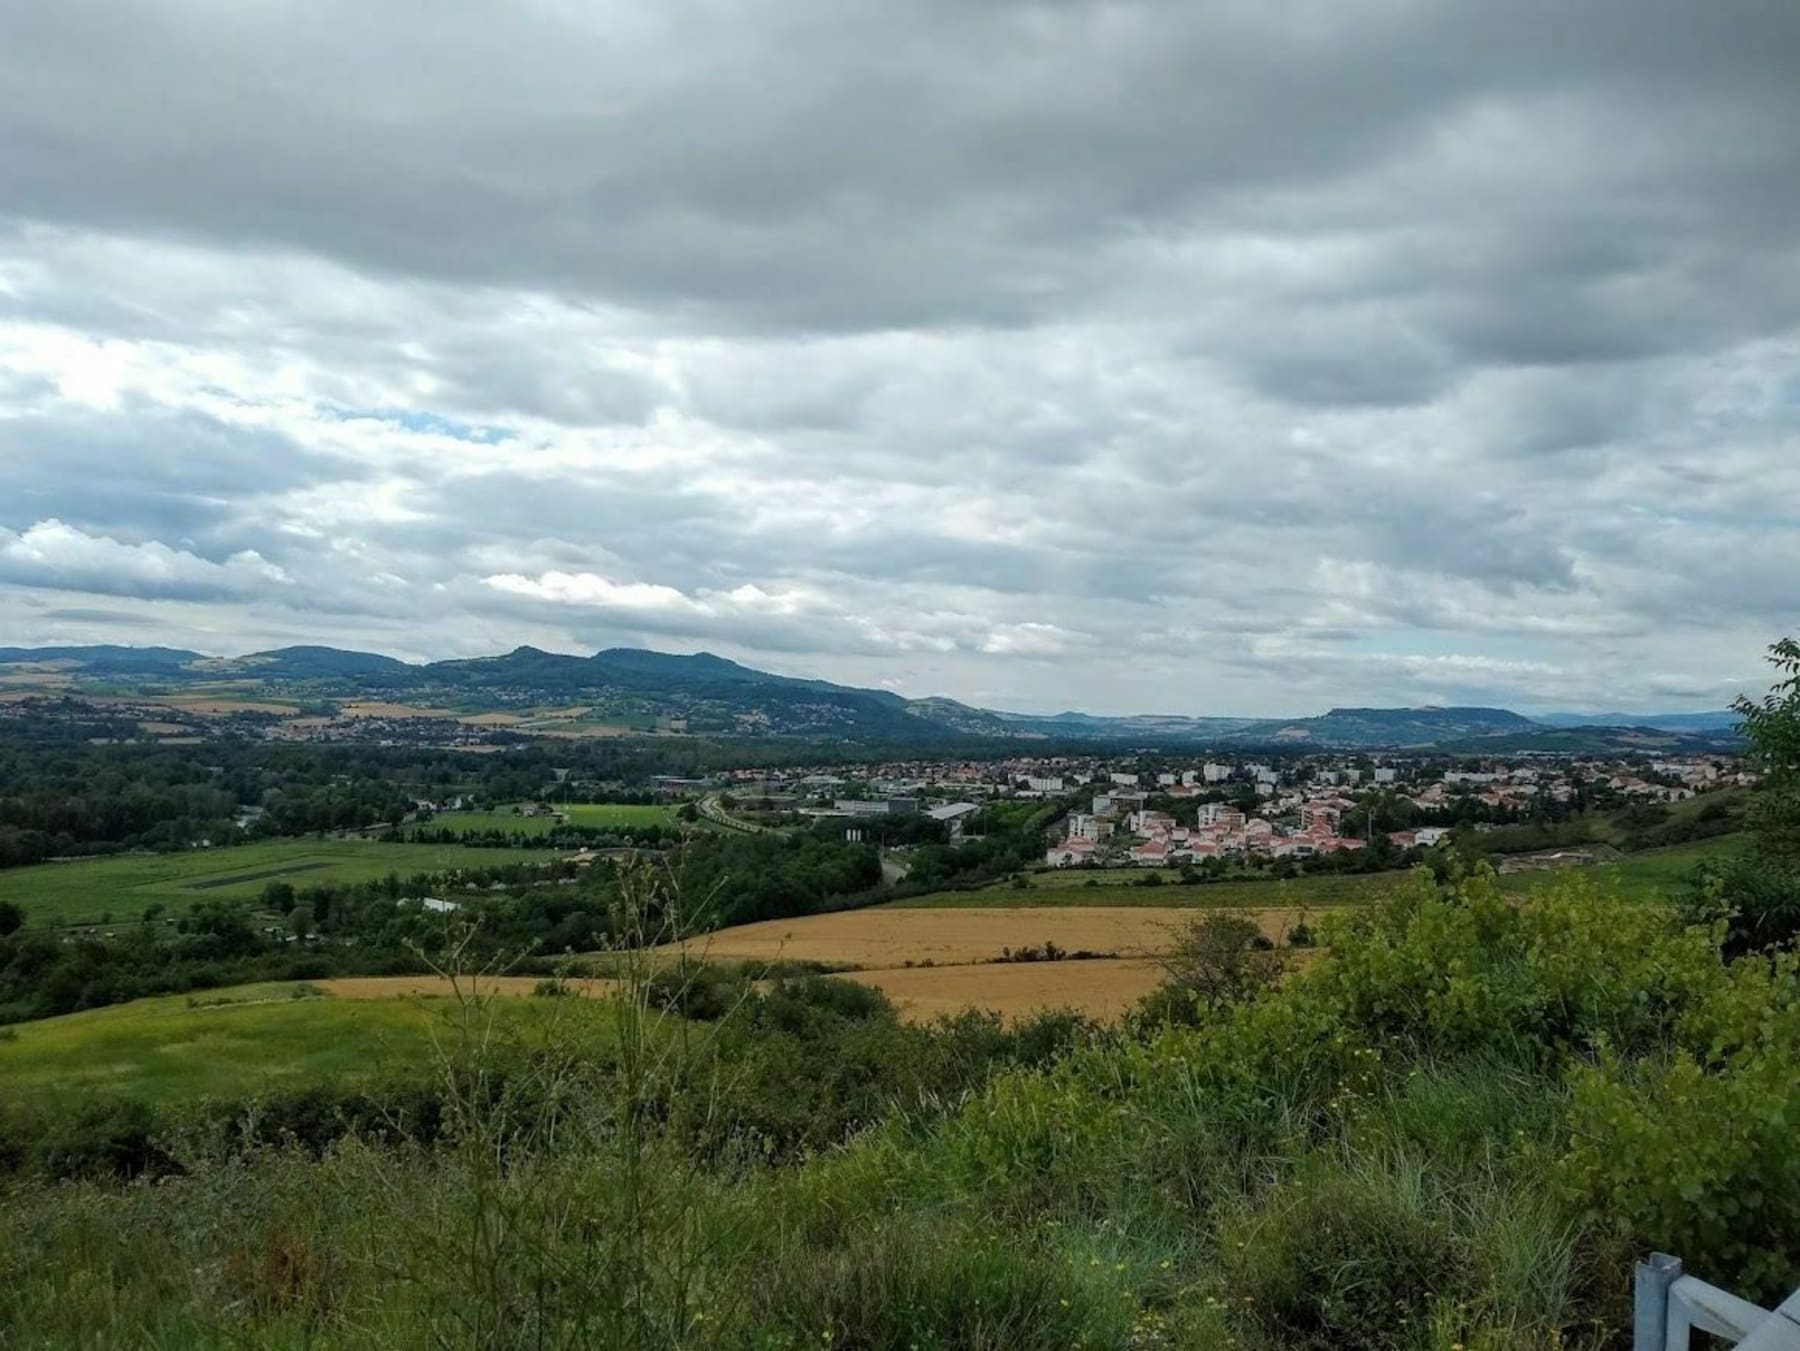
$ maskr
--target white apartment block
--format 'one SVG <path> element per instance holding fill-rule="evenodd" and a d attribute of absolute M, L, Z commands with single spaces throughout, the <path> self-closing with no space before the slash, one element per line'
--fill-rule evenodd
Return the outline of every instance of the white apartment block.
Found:
<path fill-rule="evenodd" d="M 1077 838 L 1097 843 L 1110 833 L 1111 823 L 1091 813 L 1080 813 L 1069 816 L 1068 836 L 1072 839 Z"/>

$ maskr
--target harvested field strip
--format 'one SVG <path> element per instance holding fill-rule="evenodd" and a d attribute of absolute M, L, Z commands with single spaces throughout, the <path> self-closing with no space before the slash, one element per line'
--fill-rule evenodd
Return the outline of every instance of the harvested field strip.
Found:
<path fill-rule="evenodd" d="M 1011 1022 L 1048 1009 L 1073 1009 L 1094 1019 L 1112 1022 L 1159 985 L 1164 971 L 1154 959 L 1138 958 L 994 965 L 918 967 L 849 973 L 846 977 L 883 992 L 909 1021 L 921 1022 L 974 1009 L 993 1010 Z"/>
<path fill-rule="evenodd" d="M 882 908 L 769 921 L 740 926 L 697 938 L 683 945 L 687 952 L 715 960 L 780 960 L 809 961 L 884 970 L 929 962 L 944 967 L 995 961 L 1005 951 L 1052 942 L 1066 951 L 1113 952 L 1126 959 L 1166 951 L 1179 927 L 1195 919 L 1194 909 L 1171 907 L 1014 907 L 998 908 L 911 909 Z M 1273 907 L 1252 911 L 1266 935 L 1277 944 L 1307 912 L 1298 907 Z"/>
<path fill-rule="evenodd" d="M 291 715 L 298 712 L 298 705 L 251 699 L 212 698 L 192 696 L 164 696 L 144 700 L 145 704 L 174 708 L 193 713 L 223 716 L 254 713 L 258 714 Z"/>
<path fill-rule="evenodd" d="M 410 976 L 344 977 L 312 982 L 318 989 L 331 996 L 347 999 L 389 999 L 399 997 L 447 998 L 456 994 L 458 987 L 448 977 L 427 974 Z M 501 975 L 460 978 L 461 993 L 470 997 L 500 996 L 527 997 L 534 995 L 545 978 L 534 976 Z M 600 979 L 570 979 L 563 982 L 569 992 L 594 998 L 611 993 L 617 988 L 617 982 Z"/>

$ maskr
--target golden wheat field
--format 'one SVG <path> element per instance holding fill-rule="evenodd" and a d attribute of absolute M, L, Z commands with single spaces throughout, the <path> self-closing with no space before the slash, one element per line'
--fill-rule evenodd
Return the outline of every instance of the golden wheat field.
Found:
<path fill-rule="evenodd" d="M 269 714 L 284 716 L 296 714 L 299 710 L 295 704 L 248 698 L 241 698 L 180 695 L 144 699 L 144 703 L 199 715 L 226 716 L 237 714 Z"/>
<path fill-rule="evenodd" d="M 904 968 L 846 973 L 845 977 L 879 990 L 893 1002 L 902 1016 L 911 1021 L 925 1021 L 974 1009 L 994 1011 L 1010 1022 L 1047 1009 L 1072 1009 L 1100 1021 L 1114 1021 L 1162 982 L 1163 970 L 1151 957 L 1050 962 L 1010 963 Z"/>
<path fill-rule="evenodd" d="M 1204 913 L 1191 908 L 1075 906 L 936 909 L 878 908 L 760 922 L 702 935 L 685 945 L 688 951 L 716 960 L 789 960 L 818 962 L 870 969 L 884 969 L 914 964 L 963 965 L 998 960 L 1006 948 L 1039 947 L 1050 941 L 1066 951 L 1085 951 L 1131 957 L 1166 952 L 1179 929 Z M 1278 945 L 1305 912 L 1297 908 L 1273 907 L 1249 912 Z"/>
<path fill-rule="evenodd" d="M 377 719 L 422 718 L 442 719 L 455 718 L 458 714 L 453 710 L 439 707 L 419 706 L 387 701 L 365 700 L 345 703 L 340 706 L 340 717 L 347 719 Z"/>
<path fill-rule="evenodd" d="M 1051 1008 L 1070 1008 L 1100 1020 L 1115 1020 L 1160 983 L 1163 973 L 1158 957 L 1199 913 L 1192 909 L 1137 907 L 1007 907 L 986 909 L 873 909 L 762 922 L 719 931 L 667 949 L 714 961 L 810 961 L 848 968 L 845 977 L 882 991 L 908 1020 L 922 1021 L 971 1009 L 991 1010 L 1010 1020 Z M 454 991 L 444 976 L 341 977 L 315 982 L 321 990 L 340 998 L 449 997 Z M 491 996 L 529 996 L 538 988 L 538 977 L 499 975 L 464 981 L 463 990 Z M 1249 913 L 1278 946 L 1306 913 L 1298 908 L 1269 908 Z M 1005 952 L 1045 946 L 1105 955 L 1078 960 L 1005 962 Z M 572 992 L 601 997 L 617 989 L 615 981 L 592 979 L 566 982 Z"/>
<path fill-rule="evenodd" d="M 456 986 L 446 977 L 426 974 L 395 976 L 334 978 L 309 982 L 328 995 L 346 999 L 383 999 L 413 996 L 436 998 L 453 996 L 459 985 L 463 995 L 471 997 L 506 996 L 513 997 L 533 995 L 543 978 L 534 976 L 497 976 L 463 977 Z M 616 986 L 612 981 L 596 979 L 564 981 L 568 991 L 592 997 L 611 993 Z"/>
<path fill-rule="evenodd" d="M 981 909 L 872 909 L 778 920 L 740 926 L 697 938 L 682 946 L 687 952 L 710 960 L 811 961 L 852 968 L 847 977 L 886 993 L 906 1018 L 921 1021 L 974 1008 L 997 1011 L 1010 1020 L 1049 1008 L 1072 1008 L 1098 1019 L 1113 1020 L 1157 986 L 1163 976 L 1156 956 L 1167 951 L 1182 927 L 1200 916 L 1193 908 L 1103 907 L 1000 907 Z M 1307 913 L 1299 908 L 1277 907 L 1247 912 L 1278 946 Z M 1081 960 L 1010 962 L 1002 960 L 1008 949 L 1041 948 L 1048 942 L 1066 951 L 1111 955 Z"/>

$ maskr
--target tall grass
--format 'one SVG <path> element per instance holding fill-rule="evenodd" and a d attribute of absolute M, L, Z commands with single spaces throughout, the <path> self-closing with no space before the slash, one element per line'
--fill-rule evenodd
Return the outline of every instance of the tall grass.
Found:
<path fill-rule="evenodd" d="M 1636 1072 L 1688 1047 L 1720 1081 L 1762 1091 L 1763 1078 L 1732 1077 L 1740 1047 L 1793 1067 L 1791 974 L 1726 967 L 1706 936 L 1572 881 L 1538 908 L 1513 909 L 1481 878 L 1447 895 L 1427 886 L 1332 933 L 1332 955 L 1295 982 L 1214 1011 L 1203 1025 L 1062 1038 L 1038 1061 L 935 1101 L 917 1093 L 849 1141 L 771 1154 L 742 1123 L 743 1062 L 713 1052 L 734 1036 L 787 1048 L 777 1025 L 838 1017 L 823 995 L 699 1024 L 672 1018 L 649 973 L 622 952 L 624 1015 L 579 1043 L 528 1046 L 531 1076 L 490 1071 L 499 1051 L 479 1001 L 469 1001 L 443 1055 L 450 1124 L 437 1142 L 344 1136 L 315 1154 L 271 1144 L 221 1154 L 158 1183 L 16 1184 L 0 1239 L 0 1336 L 21 1344 L 817 1348 L 1600 1347 L 1618 1343 L 1631 1254 L 1685 1219 L 1605 1203 L 1671 1160 L 1609 1149 L 1608 1130 L 1637 1131 L 1655 1110 Z M 1778 1175 L 1752 1232 L 1773 1236 L 1751 1256 L 1700 1253 L 1713 1280 L 1779 1267 L 1782 1224 L 1800 1221 Z M 636 893 L 641 927 L 679 922 L 679 902 L 657 881 Z M 845 1063 L 806 1069 L 831 1076 L 858 1065 L 856 1037 L 900 1035 L 873 1017 L 832 1045 Z"/>

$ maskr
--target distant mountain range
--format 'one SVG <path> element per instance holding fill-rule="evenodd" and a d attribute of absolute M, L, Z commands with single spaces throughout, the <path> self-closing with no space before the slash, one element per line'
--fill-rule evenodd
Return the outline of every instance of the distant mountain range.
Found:
<path fill-rule="evenodd" d="M 1683 732 L 1702 732 L 1729 731 L 1735 729 L 1740 719 L 1738 714 L 1729 709 L 1707 712 L 1659 714 L 1595 713 L 1553 713 L 1539 715 L 1534 721 L 1553 727 L 1631 727 Z"/>
<path fill-rule="evenodd" d="M 1729 743 L 1736 717 L 1728 712 L 1653 715 L 1559 714 L 1532 719 L 1507 710 L 1481 707 L 1335 708 L 1320 716 L 1289 719 L 1162 716 L 1107 717 L 1074 712 L 1039 716 L 973 707 L 947 698 L 908 699 L 898 694 L 764 672 L 712 654 L 675 655 L 640 649 L 610 649 L 585 657 L 521 647 L 501 656 L 416 664 L 377 654 L 303 645 L 223 659 L 167 647 L 98 646 L 0 649 L 0 663 L 14 688 L 29 688 L 34 674 L 73 693 L 147 696 L 230 691 L 277 695 L 311 704 L 374 700 L 468 711 L 527 711 L 556 705 L 579 706 L 590 719 L 710 734 L 786 735 L 897 742 L 951 742 L 965 738 L 1168 746 L 1491 749 L 1497 751 L 1639 749 L 1669 753 Z"/>

